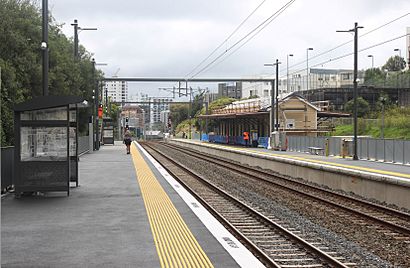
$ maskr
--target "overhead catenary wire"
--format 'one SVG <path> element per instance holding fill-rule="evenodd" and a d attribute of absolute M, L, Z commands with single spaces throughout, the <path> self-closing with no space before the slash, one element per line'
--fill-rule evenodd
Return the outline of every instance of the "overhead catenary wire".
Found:
<path fill-rule="evenodd" d="M 189 78 L 190 79 L 194 78 L 195 77 L 207 69 L 219 59 L 227 53 L 245 40 L 246 40 L 250 35 L 252 40 L 255 35 L 252 36 L 253 33 L 257 31 L 260 32 L 261 31 L 258 31 L 261 27 L 265 28 L 267 26 L 263 26 L 266 24 L 267 25 L 271 23 L 274 19 L 271 18 L 276 18 L 276 15 L 281 13 L 286 9 L 297 0 L 290 0 L 278 10 L 276 11 L 270 16 L 240 39 L 227 49 L 219 55 L 209 63 Z"/>
<path fill-rule="evenodd" d="M 222 42 L 205 58 L 197 65 L 187 74 L 186 73 L 185 77 L 188 77 L 193 73 L 205 62 L 230 39 L 246 22 L 266 1 L 267 0 L 263 0 L 245 19 L 241 22 L 227 38 Z"/>
<path fill-rule="evenodd" d="M 362 49 L 359 49 L 358 51 L 359 53 L 378 46 L 383 45 L 390 42 L 397 40 L 410 35 L 410 34 L 403 34 L 405 35 L 398 36 L 381 42 L 367 47 Z M 354 54 L 355 53 L 351 52 L 340 56 L 315 64 L 309 67 L 315 67 L 326 64 L 327 63 L 334 62 L 346 57 L 350 56 Z M 306 68 L 302 68 L 304 69 L 300 69 L 289 74 L 296 74 L 301 72 L 306 71 Z M 280 77 L 283 78 L 284 76 Z"/>
<path fill-rule="evenodd" d="M 371 30 L 360 35 L 359 37 L 362 37 L 381 29 L 409 15 L 410 15 L 410 12 L 408 12 L 385 23 Z M 309 58 L 309 60 L 312 60 L 319 57 L 329 53 L 335 50 L 353 42 L 353 40 L 349 40 L 334 47 L 321 53 L 315 55 Z M 292 68 L 300 65 L 306 63 L 306 59 L 304 60 L 289 66 L 289 68 Z M 281 72 L 285 70 L 286 69 L 281 69 Z"/>
<path fill-rule="evenodd" d="M 396 40 L 403 38 L 407 36 L 410 36 L 410 34 L 405 34 L 403 35 L 397 36 L 369 46 L 358 50 L 358 53 L 377 47 Z M 317 63 L 309 67 L 315 67 L 323 65 L 332 62 L 332 63 L 344 58 L 351 56 L 355 53 L 354 52 L 350 52 L 327 60 L 319 63 Z M 291 75 L 301 73 L 307 70 L 306 68 L 302 68 L 292 72 L 288 74 Z M 268 77 L 272 75 L 273 74 L 269 74 L 265 75 L 260 76 L 262 77 Z M 282 79 L 286 77 L 286 75 L 279 77 Z M 252 86 L 247 87 L 251 89 Z M 262 83 L 258 83 L 256 84 L 260 84 Z"/>
<path fill-rule="evenodd" d="M 265 28 L 282 13 L 290 6 L 290 4 L 285 7 L 285 8 L 281 10 L 273 17 L 271 17 L 270 21 L 261 28 L 250 37 L 243 43 L 233 51 L 225 57 L 223 58 L 215 64 L 206 69 L 207 70 L 208 70 L 212 67 L 213 68 L 217 66 L 223 62 L 232 55 L 245 45 L 251 40 Z"/>

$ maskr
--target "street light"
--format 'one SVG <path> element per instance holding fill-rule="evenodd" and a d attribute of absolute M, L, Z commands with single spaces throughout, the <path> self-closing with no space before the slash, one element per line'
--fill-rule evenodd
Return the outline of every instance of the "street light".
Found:
<path fill-rule="evenodd" d="M 397 63 L 398 63 L 397 66 L 399 69 L 396 75 L 396 81 L 397 97 L 397 105 L 399 105 L 400 96 L 399 95 L 400 91 L 399 93 L 399 75 L 401 71 L 401 50 L 399 48 L 395 48 L 394 51 L 397 52 L 398 50 L 399 54 L 399 59 Z"/>
<path fill-rule="evenodd" d="M 49 60 L 48 39 L 48 0 L 43 0 L 42 3 L 42 40 L 41 44 L 42 58 L 42 81 L 43 95 L 46 96 L 48 95 L 48 86 Z"/>
<path fill-rule="evenodd" d="M 270 132 L 271 142 L 273 138 L 272 134 L 274 130 L 277 132 L 279 131 L 278 112 L 279 112 L 278 107 L 278 92 L 279 94 L 278 88 L 279 68 L 279 64 L 281 64 L 277 58 L 276 62 L 272 64 L 264 64 L 264 66 L 276 66 L 276 90 L 274 90 L 274 80 L 272 80 L 271 85 L 271 92 L 272 90 L 271 99 L 271 110 L 270 115 L 271 119 L 270 126 Z M 276 120 L 273 112 L 274 110 L 274 104 L 276 98 Z"/>
<path fill-rule="evenodd" d="M 385 110 L 385 106 L 387 99 L 385 96 L 381 96 L 383 97 L 380 97 L 380 101 L 382 105 L 382 120 L 381 125 L 382 123 L 381 128 L 381 139 L 384 139 L 384 118 Z"/>
<path fill-rule="evenodd" d="M 372 58 L 372 69 L 374 69 L 374 56 L 372 55 L 368 55 L 368 57 Z"/>
<path fill-rule="evenodd" d="M 97 28 L 82 28 L 78 26 L 78 21 L 76 18 L 73 23 L 70 25 L 74 26 L 74 59 L 78 59 L 78 46 L 79 44 L 78 35 L 81 31 L 88 30 L 97 30 Z"/>
<path fill-rule="evenodd" d="M 309 67 L 308 62 L 309 56 L 308 58 L 309 52 L 309 50 L 313 50 L 313 48 L 307 48 L 307 61 L 306 59 L 307 65 L 307 87 L 306 89 L 308 92 L 309 88 Z"/>
<path fill-rule="evenodd" d="M 358 29 L 363 28 L 362 26 L 358 26 L 358 23 L 356 22 L 353 29 L 340 31 L 335 31 L 338 32 L 354 32 L 354 64 L 353 85 L 353 96 L 354 102 L 353 106 L 354 110 L 354 126 L 353 124 L 354 132 L 354 141 L 353 139 L 354 147 L 353 160 L 358 160 L 357 151 L 357 96 L 358 94 L 357 89 L 358 77 L 357 79 L 358 65 Z"/>
<path fill-rule="evenodd" d="M 289 57 L 293 57 L 293 54 L 288 54 L 287 57 L 287 93 L 289 93 Z"/>
<path fill-rule="evenodd" d="M 396 53 L 398 50 L 399 54 L 400 59 L 401 57 L 401 50 L 402 49 L 396 48 L 394 50 Z"/>

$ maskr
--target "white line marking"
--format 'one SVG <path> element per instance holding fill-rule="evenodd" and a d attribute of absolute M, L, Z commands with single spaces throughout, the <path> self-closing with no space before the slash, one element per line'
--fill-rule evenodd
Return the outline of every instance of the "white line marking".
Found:
<path fill-rule="evenodd" d="M 142 148 L 140 144 L 136 143 L 138 147 L 171 186 L 181 197 L 188 206 L 192 210 L 205 226 L 232 257 L 237 262 L 239 266 L 244 267 L 262 268 L 265 267 L 245 246 L 241 243 L 209 212 L 183 187 L 174 187 L 179 184 L 157 161 Z"/>

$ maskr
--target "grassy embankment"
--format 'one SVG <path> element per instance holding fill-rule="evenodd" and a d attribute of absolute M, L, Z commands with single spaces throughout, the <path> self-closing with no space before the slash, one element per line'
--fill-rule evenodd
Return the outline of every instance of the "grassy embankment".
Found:
<path fill-rule="evenodd" d="M 385 118 L 384 137 L 387 138 L 402 139 L 406 139 L 410 140 L 410 107 L 400 108 L 395 108 L 387 109 L 385 113 Z M 380 112 L 377 116 L 377 123 L 370 124 L 363 119 L 358 119 L 358 135 L 366 135 L 370 136 L 374 138 L 380 138 L 381 134 L 381 115 Z M 353 125 L 338 125 L 335 129 L 331 134 L 333 136 L 340 136 L 353 135 Z"/>

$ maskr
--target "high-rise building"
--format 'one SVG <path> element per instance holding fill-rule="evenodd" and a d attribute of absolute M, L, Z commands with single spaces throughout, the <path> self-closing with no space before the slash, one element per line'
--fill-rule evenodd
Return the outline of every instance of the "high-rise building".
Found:
<path fill-rule="evenodd" d="M 218 86 L 218 96 L 221 97 L 223 96 L 237 99 L 241 99 L 242 85 L 242 83 L 240 82 L 232 82 L 230 83 L 219 83 Z"/>
<path fill-rule="evenodd" d="M 150 97 L 147 95 L 142 95 L 141 100 L 141 101 L 146 102 L 142 106 L 142 107 L 146 112 L 147 114 L 146 123 L 149 123 L 150 129 L 152 129 L 154 125 L 158 125 L 159 123 L 164 124 L 168 123 L 167 122 L 168 117 L 163 114 L 161 117 L 161 112 L 169 111 L 170 109 L 170 104 L 173 100 L 172 98 L 162 97 Z"/>
<path fill-rule="evenodd" d="M 103 95 L 103 100 L 107 95 L 108 99 L 112 102 L 118 102 L 116 103 L 126 102 L 128 99 L 128 83 L 125 81 L 106 81 L 105 83 Z"/>

